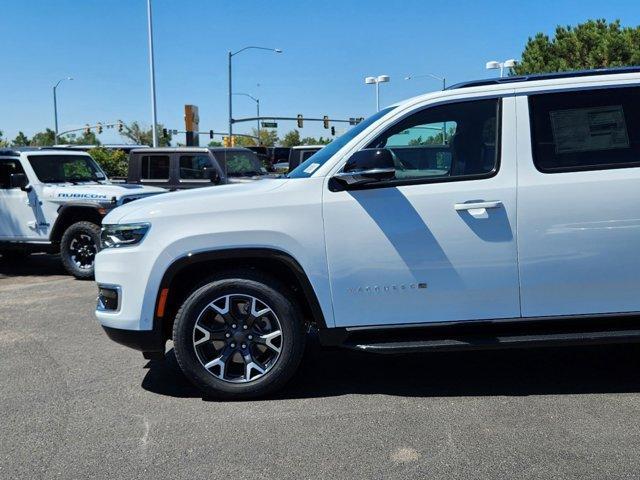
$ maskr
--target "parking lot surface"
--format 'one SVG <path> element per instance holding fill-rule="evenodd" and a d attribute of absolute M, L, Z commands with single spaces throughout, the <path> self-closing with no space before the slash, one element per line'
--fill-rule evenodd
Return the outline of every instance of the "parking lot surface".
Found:
<path fill-rule="evenodd" d="M 621 346 L 435 354 L 388 357 L 310 348 L 299 375 L 275 398 L 249 402 L 220 402 L 204 399 L 182 376 L 170 349 L 164 361 L 148 362 L 138 353 L 109 341 L 93 317 L 96 285 L 66 276 L 56 257 L 38 255 L 19 266 L 0 265 L 0 425 L 0 478 L 290 478 L 447 478 L 637 478 L 640 467 L 640 346 Z"/>

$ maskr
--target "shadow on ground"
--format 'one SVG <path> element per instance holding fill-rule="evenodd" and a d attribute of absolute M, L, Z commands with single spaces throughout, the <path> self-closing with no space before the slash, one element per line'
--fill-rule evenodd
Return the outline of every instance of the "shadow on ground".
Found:
<path fill-rule="evenodd" d="M 7 260 L 0 256 L 0 280 L 10 279 L 16 277 L 31 277 L 35 276 L 44 277 L 51 276 L 68 275 L 61 263 L 59 255 L 39 254 L 33 254 L 23 258 Z"/>
<path fill-rule="evenodd" d="M 299 372 L 290 384 L 273 398 L 309 398 L 335 396 L 350 394 L 382 394 L 412 397 L 453 396 L 532 395 L 628 392 L 640 392 L 640 346 L 634 345 L 573 347 L 472 352 L 452 352 L 387 356 L 343 350 L 323 350 L 314 345 L 307 353 Z M 148 370 L 141 387 L 154 393 L 176 397 L 202 397 L 201 393 L 186 380 L 177 364 L 173 350 L 169 350 L 164 360 L 148 362 Z"/>

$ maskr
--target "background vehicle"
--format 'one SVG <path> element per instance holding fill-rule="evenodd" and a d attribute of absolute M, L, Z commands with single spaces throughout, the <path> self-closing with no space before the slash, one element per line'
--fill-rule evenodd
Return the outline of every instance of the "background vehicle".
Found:
<path fill-rule="evenodd" d="M 269 171 L 273 171 L 272 166 L 271 157 L 268 150 L 268 147 L 262 146 L 248 146 L 246 148 L 254 152 L 262 163 L 262 165 Z"/>
<path fill-rule="evenodd" d="M 87 153 L 72 151 L 62 151 L 58 149 L 0 149 L 0 254 L 6 259 L 34 252 L 60 252 L 63 264 L 70 273 L 78 278 L 92 278 L 95 255 L 100 248 L 100 226 L 103 216 L 115 207 L 143 197 L 160 193 L 165 190 L 150 187 L 111 184 L 102 170 Z"/>
<path fill-rule="evenodd" d="M 178 147 L 176 148 L 150 148 L 131 151 L 129 158 L 128 183 L 152 185 L 174 190 L 194 188 L 229 183 L 240 183 L 260 179 L 268 173 L 254 152 L 244 148 L 218 148 Z M 224 176 L 226 164 L 228 178 Z"/>
<path fill-rule="evenodd" d="M 303 145 L 301 146 L 295 146 L 291 148 L 288 160 L 288 165 L 289 171 L 293 171 L 299 165 L 305 161 L 314 154 L 318 151 L 324 147 L 324 145 Z"/>
<path fill-rule="evenodd" d="M 283 161 L 286 165 L 286 168 L 288 168 L 288 162 L 290 151 L 290 147 L 269 147 L 269 152 L 271 159 L 271 164 L 274 170 L 283 169 L 282 165 Z"/>
<path fill-rule="evenodd" d="M 96 315 L 112 339 L 143 351 L 146 356 L 163 355 L 166 339 L 172 338 L 177 360 L 187 377 L 208 394 L 227 398 L 246 398 L 271 393 L 291 378 L 301 358 L 307 328 L 317 328 L 322 344 L 380 353 L 639 341 L 640 283 L 640 221 L 640 67 L 484 80 L 421 96 L 377 112 L 315 154 L 285 178 L 261 181 L 231 189 L 208 189 L 196 195 L 178 194 L 116 210 L 105 220 L 114 236 L 136 225 L 147 225 L 147 238 L 123 248 L 106 248 L 97 257 L 97 276 L 101 302 Z"/>

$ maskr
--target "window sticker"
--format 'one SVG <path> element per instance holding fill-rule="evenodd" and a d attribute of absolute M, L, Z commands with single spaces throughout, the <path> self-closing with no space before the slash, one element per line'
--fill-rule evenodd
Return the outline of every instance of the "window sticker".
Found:
<path fill-rule="evenodd" d="M 304 173 L 311 174 L 321 165 L 318 163 L 311 163 L 307 168 L 303 170 Z"/>
<path fill-rule="evenodd" d="M 551 111 L 550 114 L 556 154 L 591 151 L 630 148 L 623 108 L 621 104 L 612 106 L 592 107 Z"/>

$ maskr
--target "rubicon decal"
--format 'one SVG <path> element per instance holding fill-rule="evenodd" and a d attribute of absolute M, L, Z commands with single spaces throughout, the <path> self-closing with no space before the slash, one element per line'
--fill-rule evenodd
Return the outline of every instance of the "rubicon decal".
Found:
<path fill-rule="evenodd" d="M 70 199 L 68 198 L 77 199 L 79 198 L 84 199 L 105 199 L 109 198 L 104 194 L 84 193 L 68 193 L 58 193 L 57 196 L 59 198 L 65 198 Z"/>

